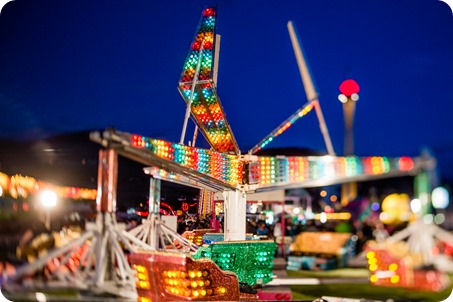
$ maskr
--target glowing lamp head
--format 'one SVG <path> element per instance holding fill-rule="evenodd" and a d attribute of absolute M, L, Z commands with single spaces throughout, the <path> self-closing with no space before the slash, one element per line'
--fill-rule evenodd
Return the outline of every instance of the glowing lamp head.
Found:
<path fill-rule="evenodd" d="M 54 207 L 56 206 L 57 202 L 57 194 L 54 192 L 49 190 L 45 190 L 40 193 L 40 199 L 43 206 L 47 208 Z"/>
<path fill-rule="evenodd" d="M 346 103 L 348 99 L 344 94 L 340 94 L 338 97 L 339 101 L 342 103 Z"/>
<path fill-rule="evenodd" d="M 356 81 L 352 80 L 353 79 L 349 79 L 342 82 L 339 88 L 342 94 L 347 97 L 351 97 L 354 101 L 358 100 L 358 93 L 360 89 L 360 88 Z"/>
<path fill-rule="evenodd" d="M 354 101 L 358 101 L 359 99 L 359 95 L 357 93 L 353 93 L 350 98 Z"/>

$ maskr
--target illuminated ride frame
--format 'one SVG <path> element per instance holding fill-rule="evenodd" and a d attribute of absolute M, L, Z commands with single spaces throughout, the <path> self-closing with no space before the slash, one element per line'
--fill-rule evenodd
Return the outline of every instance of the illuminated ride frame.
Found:
<path fill-rule="evenodd" d="M 273 241 L 246 241 L 246 196 L 250 193 L 290 188 L 311 187 L 353 181 L 360 181 L 417 174 L 421 171 L 433 168 L 433 159 L 428 157 L 409 158 L 365 157 L 335 157 L 333 152 L 315 90 L 301 51 L 295 51 L 309 103 L 300 109 L 247 154 L 241 155 L 216 92 L 214 70 L 218 58 L 213 56 L 216 43 L 215 28 L 217 13 L 216 7 L 208 7 L 203 11 L 191 49 L 185 63 L 179 85 L 179 90 L 187 104 L 187 112 L 180 144 L 110 129 L 103 132 L 92 132 L 91 139 L 101 144 L 106 149 L 99 152 L 99 163 L 97 209 L 98 213 L 95 224 L 87 224 L 87 231 L 78 239 L 17 270 L 16 274 L 9 279 L 5 287 L 12 290 L 22 282 L 37 288 L 44 285 L 72 287 L 97 293 L 105 293 L 141 301 L 200 300 L 241 300 L 256 299 L 256 295 L 239 293 L 238 282 L 245 282 L 251 285 L 269 282 L 272 276 L 265 272 L 272 269 L 272 261 L 276 246 Z M 222 193 L 225 207 L 224 240 L 198 253 L 198 259 L 190 257 L 197 247 L 165 226 L 159 218 L 160 180 L 164 180 Z M 142 225 L 128 232 L 115 219 L 118 154 L 148 166 L 146 170 L 152 177 L 150 183 L 149 215 Z M 265 157 L 252 155 L 284 131 L 297 119 L 308 113 L 315 106 L 329 156 L 289 156 Z M 185 128 L 189 114 L 211 146 L 210 150 L 184 145 Z M 52 283 L 40 284 L 37 277 L 45 269 L 50 277 L 57 280 Z M 235 259 L 244 258 L 248 251 L 252 255 L 241 262 L 245 267 L 235 268 Z M 292 23 L 288 23 L 293 45 L 298 44 Z M 70 261 L 79 265 L 69 272 L 65 266 Z M 75 258 L 75 254 L 83 246 L 86 251 Z M 264 271 L 247 271 L 249 265 Z M 49 271 L 49 261 L 57 267 Z M 236 274 L 219 270 L 222 266 Z M 129 250 L 130 254 L 126 256 L 123 249 Z M 30 276 L 36 277 L 31 282 Z"/>

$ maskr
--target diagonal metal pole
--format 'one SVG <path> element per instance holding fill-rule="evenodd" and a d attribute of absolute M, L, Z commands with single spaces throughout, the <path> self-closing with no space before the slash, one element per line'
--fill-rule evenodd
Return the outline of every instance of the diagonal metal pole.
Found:
<path fill-rule="evenodd" d="M 291 20 L 287 25 L 291 40 L 294 51 L 298 65 L 307 99 L 309 102 L 313 102 L 318 119 L 321 132 L 324 138 L 327 150 L 329 155 L 335 156 L 335 154 L 328 130 L 324 118 L 318 98 L 318 94 L 317 93 L 311 76 L 310 71 L 299 42 L 298 36 Z"/>
<path fill-rule="evenodd" d="M 202 40 L 200 48 L 198 60 L 194 76 L 192 81 L 192 85 L 190 97 L 188 102 L 187 103 L 186 111 L 183 126 L 179 144 L 184 144 L 184 142 L 187 126 L 188 120 L 190 116 L 191 109 L 191 105 L 192 103 L 196 85 L 198 80 L 199 71 L 200 71 L 203 49 L 204 40 Z"/>
<path fill-rule="evenodd" d="M 247 152 L 250 154 L 254 154 L 263 148 L 275 138 L 281 134 L 293 124 L 300 118 L 308 113 L 312 109 L 313 105 L 311 101 L 310 101 L 305 104 L 289 117 L 285 120 L 276 128 L 269 134 L 253 147 Z"/>

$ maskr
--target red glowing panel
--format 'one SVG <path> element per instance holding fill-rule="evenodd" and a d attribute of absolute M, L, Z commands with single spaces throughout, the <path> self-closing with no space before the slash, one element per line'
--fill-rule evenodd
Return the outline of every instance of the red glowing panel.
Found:
<path fill-rule="evenodd" d="M 408 254 L 401 257 L 396 257 L 388 250 L 380 248 L 382 249 L 372 249 L 367 252 L 368 267 L 370 274 L 370 280 L 373 285 L 379 286 L 415 288 L 419 290 L 423 290 L 437 292 L 441 291 L 450 286 L 450 282 L 448 276 L 444 273 L 439 271 L 426 269 L 427 270 L 419 270 L 414 267 L 413 260 Z"/>
<path fill-rule="evenodd" d="M 142 141 L 142 136 L 137 135 L 133 135 L 132 138 L 132 143 L 134 147 L 143 147 L 145 145 L 143 139 Z"/>
<path fill-rule="evenodd" d="M 218 266 L 211 260 L 206 258 L 204 259 L 196 260 L 179 253 L 174 253 L 151 251 L 133 253 L 129 256 L 132 268 L 135 272 L 136 285 L 139 301 L 231 301 L 237 301 L 242 300 L 239 288 L 238 278 L 234 273 L 220 270 Z"/>
<path fill-rule="evenodd" d="M 213 115 L 213 120 L 216 121 L 216 122 L 224 119 L 224 117 L 222 113 L 217 113 Z"/>

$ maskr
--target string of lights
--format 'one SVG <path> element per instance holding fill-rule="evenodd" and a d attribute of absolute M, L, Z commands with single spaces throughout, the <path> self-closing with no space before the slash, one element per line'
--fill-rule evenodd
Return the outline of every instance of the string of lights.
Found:
<path fill-rule="evenodd" d="M 20 198 L 25 198 L 31 195 L 36 194 L 41 191 L 48 189 L 53 191 L 61 198 L 79 199 L 92 200 L 96 200 L 97 194 L 97 190 L 93 189 L 73 187 L 63 186 L 56 186 L 52 184 L 38 180 L 32 177 L 20 175 L 18 174 L 11 176 L 0 172 L 0 196 L 7 194 L 15 199 Z"/>

